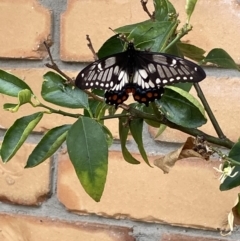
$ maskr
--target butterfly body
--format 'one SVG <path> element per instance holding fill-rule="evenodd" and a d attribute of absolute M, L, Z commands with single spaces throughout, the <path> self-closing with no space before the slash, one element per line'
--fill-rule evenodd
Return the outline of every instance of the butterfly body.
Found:
<path fill-rule="evenodd" d="M 106 90 L 105 95 L 105 100 L 107 104 L 113 105 L 117 106 L 122 103 L 128 98 L 130 93 L 132 93 L 134 100 L 147 105 L 156 99 L 160 99 L 164 91 L 163 86 L 181 82 L 198 82 L 204 79 L 206 75 L 202 68 L 190 61 L 174 56 L 166 54 L 144 51 L 139 51 L 135 49 L 133 43 L 130 42 L 126 51 L 109 56 L 96 61 L 84 68 L 77 76 L 75 84 L 81 89 L 102 89 Z"/>

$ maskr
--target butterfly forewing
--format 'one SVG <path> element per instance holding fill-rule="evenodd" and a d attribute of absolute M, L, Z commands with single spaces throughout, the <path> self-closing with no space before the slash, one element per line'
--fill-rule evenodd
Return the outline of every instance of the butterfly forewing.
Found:
<path fill-rule="evenodd" d="M 147 82 L 151 85 L 153 84 L 159 87 L 166 85 L 170 85 L 174 83 L 185 82 L 198 82 L 204 79 L 206 75 L 202 68 L 190 61 L 175 56 L 164 54 L 149 52 L 136 51 L 136 64 L 138 68 L 145 70 L 147 74 L 147 78 L 141 78 Z"/>
<path fill-rule="evenodd" d="M 126 60 L 126 52 L 122 52 L 99 60 L 94 62 L 83 69 L 78 75 L 75 82 L 75 85 L 81 89 L 88 89 L 92 88 L 92 89 L 96 88 L 103 89 L 107 90 L 112 89 L 117 86 L 120 82 L 120 78 L 122 74 L 126 71 L 127 67 L 125 60 Z"/>
<path fill-rule="evenodd" d="M 125 101 L 131 92 L 133 95 L 134 99 L 140 103 L 145 103 L 147 106 L 149 102 L 160 98 L 164 91 L 163 86 L 181 82 L 198 82 L 204 79 L 206 75 L 202 68 L 190 61 L 172 55 L 143 51 L 135 50 L 133 43 L 130 42 L 126 51 L 96 61 L 89 65 L 80 72 L 76 79 L 75 83 L 79 88 L 84 89 L 94 88 L 106 90 L 105 95 L 105 99 L 106 103 L 117 106 Z"/>

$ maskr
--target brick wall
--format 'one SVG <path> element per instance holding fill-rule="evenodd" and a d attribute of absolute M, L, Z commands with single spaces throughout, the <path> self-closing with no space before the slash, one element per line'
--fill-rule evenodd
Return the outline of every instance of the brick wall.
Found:
<path fill-rule="evenodd" d="M 32 169 L 24 169 L 27 158 L 45 130 L 66 123 L 73 123 L 73 119 L 56 115 L 45 116 L 27 142 L 9 163 L 5 164 L 0 163 L 0 240 L 9 241 L 65 240 L 72 241 L 99 240 L 103 241 L 118 240 L 157 241 L 210 240 L 240 240 L 240 232 L 236 231 L 232 236 L 221 237 L 217 230 L 226 226 L 227 216 L 237 197 L 238 188 L 224 193 L 219 191 L 218 173 L 213 170 L 220 164 L 215 160 L 205 162 L 198 159 L 189 159 L 179 162 L 168 175 L 164 175 L 158 168 L 150 168 L 144 163 L 136 166 L 128 164 L 123 160 L 118 142 L 111 147 L 109 161 L 109 172 L 105 189 L 101 202 L 97 203 L 88 197 L 79 183 L 64 147 L 49 160 Z M 42 75 L 49 70 L 43 65 L 48 61 L 42 42 L 47 39 L 53 42 L 51 50 L 58 65 L 71 76 L 75 76 L 82 68 L 81 62 L 92 60 L 92 56 L 86 45 L 85 35 L 89 34 L 96 49 L 113 33 L 107 27 L 113 28 L 147 19 L 138 0 L 111 1 L 107 0 L 60 0 L 56 1 L 42 0 L 0 0 L 0 68 L 8 71 L 25 80 L 40 98 Z M 217 46 L 224 49 L 240 64 L 240 6 L 238 0 L 216 1 L 199 0 L 192 19 L 194 30 L 184 39 L 208 51 Z M 239 137 L 240 74 L 236 71 L 211 68 L 207 68 L 208 79 L 201 82 L 201 86 L 223 130 L 230 139 L 236 141 Z M 159 139 L 154 139 L 157 130 L 145 126 L 144 133 L 145 146 L 150 156 L 168 153 L 186 139 L 186 135 L 169 129 Z M 30 105 L 26 105 L 18 112 L 13 114 L 0 109 L 1 139 L 6 130 L 17 118 L 35 112 Z M 184 23 L 184 0 L 172 0 Z M 117 140 L 116 122 L 111 120 L 106 123 Z M 0 94 L 0 104 L 17 100 Z M 205 132 L 215 135 L 210 123 L 202 128 Z M 134 153 L 137 149 L 130 141 L 129 149 Z M 148 1 L 151 10 L 152 1 Z"/>

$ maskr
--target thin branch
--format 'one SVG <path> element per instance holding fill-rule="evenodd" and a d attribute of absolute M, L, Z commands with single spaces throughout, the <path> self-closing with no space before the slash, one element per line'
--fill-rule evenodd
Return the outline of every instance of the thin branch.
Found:
<path fill-rule="evenodd" d="M 226 139 L 226 137 L 220 127 L 210 107 L 198 83 L 194 83 L 194 86 L 197 92 L 197 94 L 201 101 L 208 115 L 215 130 L 217 134 L 220 139 Z"/>
<path fill-rule="evenodd" d="M 130 117 L 130 114 L 128 113 L 126 114 L 117 114 L 105 116 L 101 117 L 100 120 L 112 119 L 116 118 L 125 117 Z"/>
<path fill-rule="evenodd" d="M 76 118 L 78 118 L 83 115 L 79 114 L 74 114 L 67 112 L 59 110 L 54 109 L 41 103 L 40 103 L 36 106 L 34 107 L 42 107 L 48 109 L 50 112 L 51 113 L 59 114 L 65 116 Z"/>
<path fill-rule="evenodd" d="M 47 63 L 46 65 L 47 67 L 52 69 L 54 70 L 61 75 L 67 79 L 67 80 L 66 84 L 70 83 L 74 85 L 75 85 L 75 83 L 73 79 L 67 75 L 62 71 L 60 69 L 56 63 L 54 61 L 52 57 L 52 54 L 51 54 L 49 45 L 45 42 L 44 43 L 44 44 L 47 50 L 51 63 L 52 64 Z M 89 91 L 85 90 L 83 90 L 84 92 L 96 100 L 103 102 L 104 101 L 103 98 L 101 98 L 97 96 L 93 93 Z M 91 41 L 89 38 L 90 42 L 91 44 Z"/>
<path fill-rule="evenodd" d="M 88 42 L 87 46 L 88 46 L 93 55 L 94 59 L 94 60 L 98 60 L 98 57 L 95 50 L 94 49 L 90 38 L 89 35 L 86 35 L 86 38 Z"/>
<path fill-rule="evenodd" d="M 48 53 L 51 63 L 52 64 L 46 63 L 48 64 L 44 64 L 49 68 L 50 68 L 54 70 L 61 75 L 66 78 L 67 82 L 67 83 L 71 83 L 74 84 L 74 83 L 73 79 L 60 70 L 56 63 L 54 61 L 52 57 L 52 56 L 49 45 L 48 46 L 47 42 L 44 41 L 44 44 Z"/>
<path fill-rule="evenodd" d="M 155 15 L 153 11 L 153 14 L 150 13 L 147 7 L 147 4 L 148 0 L 142 0 L 140 1 L 143 9 L 147 14 L 150 18 L 150 19 L 155 20 L 155 16 L 153 15 Z"/>
<path fill-rule="evenodd" d="M 129 112 L 132 116 L 134 118 L 140 118 L 152 120 L 158 122 L 167 126 L 171 128 L 176 129 L 183 132 L 196 137 L 197 136 L 203 136 L 205 140 L 206 140 L 211 143 L 225 147 L 230 149 L 232 148 L 234 144 L 235 143 L 228 139 L 220 139 L 216 137 L 209 135 L 197 129 L 191 128 L 183 127 L 171 122 L 162 116 L 160 119 L 158 118 L 154 115 L 143 112 L 136 109 L 132 107 L 129 107 Z"/>
<path fill-rule="evenodd" d="M 180 30 L 176 36 L 171 43 L 162 50 L 162 52 L 166 52 L 166 50 L 167 50 L 177 42 L 190 31 L 192 30 L 192 26 L 188 24 L 185 24 L 181 30 L 180 28 Z"/>

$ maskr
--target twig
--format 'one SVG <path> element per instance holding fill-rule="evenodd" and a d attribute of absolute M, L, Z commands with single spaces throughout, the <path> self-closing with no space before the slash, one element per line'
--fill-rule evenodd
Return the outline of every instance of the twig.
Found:
<path fill-rule="evenodd" d="M 142 0 L 140 1 L 143 9 L 147 14 L 150 18 L 150 19 L 155 20 L 155 15 L 154 17 L 155 13 L 154 11 L 152 14 L 151 14 L 148 9 L 147 6 L 147 4 L 148 0 Z"/>
<path fill-rule="evenodd" d="M 44 44 L 47 50 L 51 63 L 52 64 L 47 63 L 46 65 L 47 67 L 52 69 L 54 70 L 61 75 L 67 79 L 67 82 L 65 83 L 70 83 L 74 85 L 75 85 L 74 80 L 63 72 L 62 72 L 54 61 L 51 54 L 49 46 L 45 41 Z M 87 91 L 88 90 L 83 90 L 84 92 L 96 100 L 103 102 L 104 101 L 103 98 L 101 98 L 97 96 L 91 92 Z M 91 40 L 90 43 L 91 45 Z"/>
<path fill-rule="evenodd" d="M 86 38 L 88 42 L 87 46 L 88 46 L 92 53 L 94 58 L 94 60 L 98 60 L 98 57 L 95 50 L 94 49 L 90 38 L 89 35 L 86 35 Z"/>
<path fill-rule="evenodd" d="M 226 137 L 220 127 L 210 107 L 200 87 L 198 83 L 194 83 L 194 86 L 196 90 L 197 94 L 201 101 L 208 115 L 215 130 L 217 134 L 220 139 L 226 139 Z"/>
<path fill-rule="evenodd" d="M 230 140 L 226 138 L 227 139 L 221 139 L 207 134 L 197 129 L 189 128 L 180 126 L 172 122 L 171 122 L 165 118 L 161 118 L 161 119 L 158 118 L 154 115 L 143 112 L 132 107 L 129 107 L 129 112 L 133 118 L 140 118 L 152 120 L 158 122 L 167 126 L 171 128 L 176 129 L 193 136 L 203 136 L 205 140 L 206 140 L 211 143 L 219 145 L 230 149 L 233 147 L 234 144 L 235 143 Z"/>
<path fill-rule="evenodd" d="M 164 53 L 177 42 L 190 31 L 192 30 L 192 26 L 187 24 L 185 24 L 180 30 L 176 36 L 173 40 L 174 41 L 171 41 L 169 45 L 168 45 L 162 50 L 161 51 L 161 52 L 165 52 Z M 177 27 L 177 26 L 179 23 L 177 20 L 175 27 Z"/>
<path fill-rule="evenodd" d="M 73 79 L 60 70 L 56 63 L 54 61 L 52 57 L 52 55 L 50 51 L 50 48 L 46 41 L 44 41 L 44 44 L 48 53 L 51 63 L 52 64 L 46 63 L 48 64 L 44 64 L 49 68 L 50 68 L 54 70 L 64 77 L 65 77 L 67 81 L 66 83 L 69 83 L 74 84 L 74 83 Z"/>

